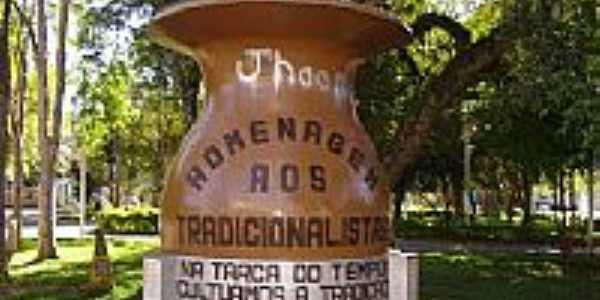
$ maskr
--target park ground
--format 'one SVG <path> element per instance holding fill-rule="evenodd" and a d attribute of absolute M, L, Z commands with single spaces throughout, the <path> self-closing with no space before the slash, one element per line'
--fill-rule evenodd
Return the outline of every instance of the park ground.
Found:
<path fill-rule="evenodd" d="M 497 252 L 493 251 L 477 252 L 463 250 L 448 252 L 424 252 L 421 257 L 420 288 L 421 300 L 442 300 L 446 299 L 475 300 L 541 300 L 600 299 L 600 259 L 582 255 L 576 255 L 566 259 L 557 254 L 528 254 L 521 252 Z M 62 299 L 141 299 L 142 285 L 142 262 L 144 254 L 156 250 L 159 244 L 158 239 L 146 239 L 142 240 L 109 240 L 109 252 L 114 265 L 113 290 L 96 290 L 87 285 L 93 248 L 93 240 L 71 241 L 60 241 L 58 250 L 61 258 L 40 263 L 33 262 L 36 255 L 35 242 L 30 240 L 25 242 L 25 250 L 15 255 L 11 262 L 12 284 L 0 286 L 0 300 L 41 299 L 47 300 Z"/>

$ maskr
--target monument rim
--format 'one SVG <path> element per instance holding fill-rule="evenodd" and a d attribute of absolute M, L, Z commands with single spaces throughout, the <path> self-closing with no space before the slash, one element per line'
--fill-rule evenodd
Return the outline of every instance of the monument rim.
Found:
<path fill-rule="evenodd" d="M 392 47 L 401 48 L 410 40 L 410 32 L 407 26 L 395 15 L 382 9 L 369 5 L 337 0 L 184 0 L 161 8 L 149 23 L 148 32 L 152 40 L 164 46 L 197 58 L 197 50 L 213 42 L 229 38 L 236 39 L 247 37 L 281 37 L 287 39 L 294 36 L 300 39 L 326 40 L 331 43 L 346 46 L 357 50 L 356 57 L 362 57 Z M 313 15 L 307 23 L 307 15 Z M 185 22 L 190 26 L 180 26 Z M 270 26 L 263 26 L 266 22 Z M 219 23 L 215 24 L 216 19 Z"/>

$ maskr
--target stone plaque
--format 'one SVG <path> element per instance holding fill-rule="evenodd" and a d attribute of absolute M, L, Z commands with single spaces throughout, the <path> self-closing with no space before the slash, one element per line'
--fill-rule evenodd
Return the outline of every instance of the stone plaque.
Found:
<path fill-rule="evenodd" d="M 312 300 L 339 299 L 368 299 L 379 300 L 388 299 L 389 291 L 387 257 L 358 260 L 351 260 L 300 262 L 295 262 L 248 260 L 216 260 L 202 259 L 195 257 L 179 257 L 176 261 L 176 277 L 168 284 L 174 289 L 178 299 L 237 299 Z"/>

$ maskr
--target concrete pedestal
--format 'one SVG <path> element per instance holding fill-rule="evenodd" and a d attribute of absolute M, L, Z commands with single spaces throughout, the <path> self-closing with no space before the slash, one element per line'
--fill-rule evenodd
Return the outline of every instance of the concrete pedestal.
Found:
<path fill-rule="evenodd" d="M 393 250 L 387 256 L 356 260 L 339 260 L 300 262 L 261 260 L 215 259 L 187 256 L 177 256 L 161 254 L 148 255 L 144 260 L 144 300 L 173 300 L 177 299 L 218 300 L 226 299 L 287 300 L 369 299 L 378 300 L 418 300 L 419 271 L 417 255 Z"/>
<path fill-rule="evenodd" d="M 419 300 L 419 264 L 418 255 L 414 253 L 403 253 L 398 250 L 391 250 L 389 254 L 390 273 L 389 274 L 390 296 L 389 300 Z"/>

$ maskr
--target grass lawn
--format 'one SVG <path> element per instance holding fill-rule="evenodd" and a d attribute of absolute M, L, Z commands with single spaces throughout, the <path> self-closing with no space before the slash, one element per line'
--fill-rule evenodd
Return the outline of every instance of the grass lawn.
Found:
<path fill-rule="evenodd" d="M 592 258 L 585 256 L 571 258 L 569 263 L 565 263 L 560 256 L 515 254 L 427 254 L 421 262 L 421 300 L 440 300 L 444 299 L 477 300 L 575 300 L 579 299 L 592 300 L 600 300 L 600 257 Z"/>
<path fill-rule="evenodd" d="M 600 300 L 600 258 L 591 259 L 586 257 L 573 258 L 569 264 L 565 264 L 558 256 L 499 254 L 426 254 L 421 259 L 421 300 L 441 300 L 445 299 L 476 300 L 567 300 L 575 299 Z M 109 252 L 114 264 L 114 288 L 110 291 L 91 291 L 86 287 L 93 250 L 93 242 L 89 241 L 60 241 L 58 252 L 61 258 L 40 263 L 31 263 L 36 257 L 35 243 L 30 241 L 26 242 L 26 250 L 14 256 L 11 262 L 11 274 L 13 281 L 10 285 L 0 285 L 0 300 L 30 299 L 43 299 L 47 300 L 62 299 L 140 299 L 142 280 L 142 259 L 144 254 L 158 247 L 158 241 L 109 241 Z"/>
<path fill-rule="evenodd" d="M 46 300 L 65 299 L 137 299 L 141 292 L 142 278 L 142 259 L 144 254 L 158 247 L 158 241 L 108 241 L 108 248 L 113 265 L 113 278 L 114 286 L 111 291 L 92 291 L 87 286 L 91 260 L 93 253 L 93 240 L 86 240 L 82 241 L 59 241 L 58 250 L 59 260 L 48 260 L 42 263 L 32 263 L 36 256 L 36 244 L 32 241 L 25 241 L 25 250 L 12 257 L 10 270 L 12 281 L 11 285 L 0 285 L 0 299 L 14 300 L 19 299 L 42 299 Z"/>

